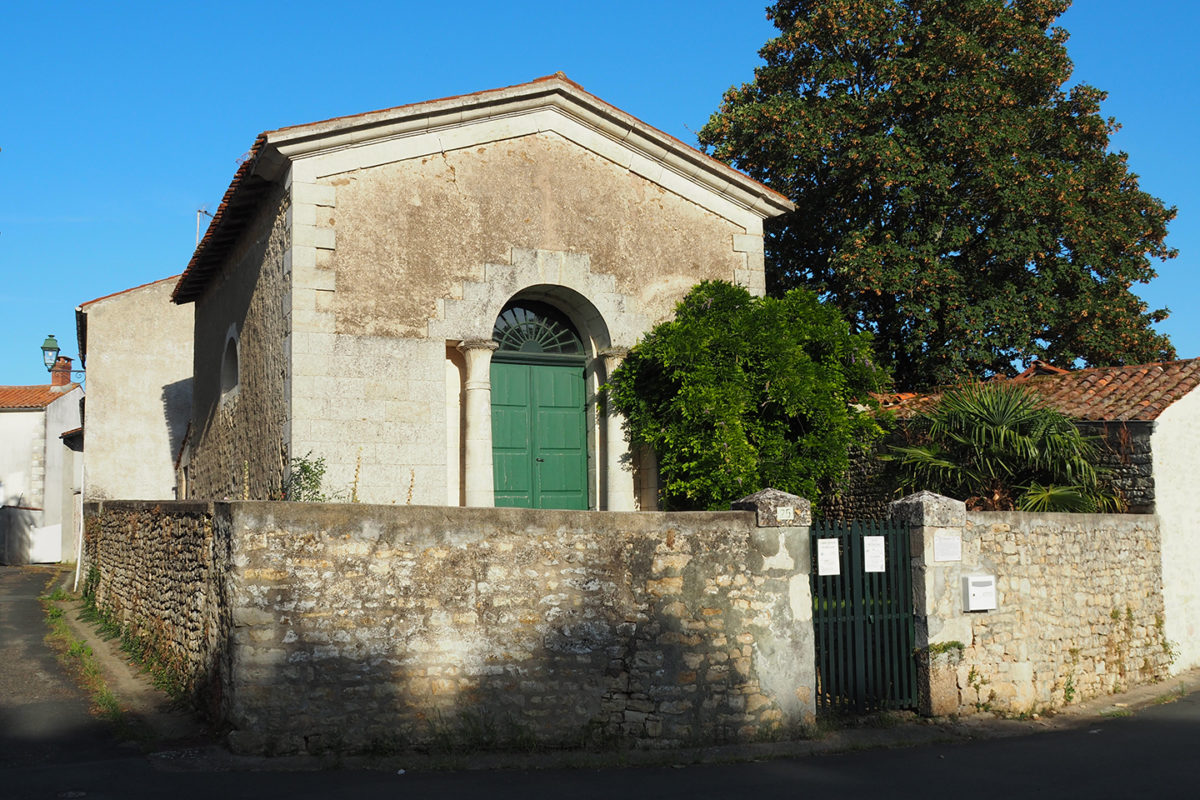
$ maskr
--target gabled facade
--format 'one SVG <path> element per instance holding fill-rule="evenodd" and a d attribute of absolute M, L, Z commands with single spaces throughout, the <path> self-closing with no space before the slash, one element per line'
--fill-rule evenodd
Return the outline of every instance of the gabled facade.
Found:
<path fill-rule="evenodd" d="M 78 520 L 76 496 L 80 488 L 81 466 L 76 453 L 62 438 L 80 427 L 80 403 L 83 393 L 79 385 L 70 381 L 71 359 L 60 357 L 54 366 L 51 385 L 27 386 L 0 386 L 0 563 L 17 564 L 74 561 Z"/>
<path fill-rule="evenodd" d="M 276 497 L 294 457 L 324 458 L 327 490 L 364 502 L 439 505 L 508 505 L 629 510 L 653 505 L 653 464 L 627 452 L 620 418 L 605 415 L 596 393 L 627 349 L 656 322 L 665 320 L 692 285 L 715 278 L 764 292 L 762 220 L 793 208 L 776 193 L 594 97 L 560 74 L 522 85 L 267 132 L 259 136 L 174 292 L 176 303 L 195 303 L 194 405 L 192 431 L 179 473 L 190 497 Z"/>
<path fill-rule="evenodd" d="M 178 275 L 83 303 L 75 309 L 79 352 L 88 375 L 84 499 L 170 500 L 176 498 L 176 465 L 191 416 L 193 315 L 191 305 L 179 306 L 170 301 Z"/>

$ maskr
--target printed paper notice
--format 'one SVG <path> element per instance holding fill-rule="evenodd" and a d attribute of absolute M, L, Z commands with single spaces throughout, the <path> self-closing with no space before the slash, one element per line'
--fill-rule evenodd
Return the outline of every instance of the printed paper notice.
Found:
<path fill-rule="evenodd" d="M 840 575 L 840 564 L 838 538 L 821 538 L 817 542 L 818 575 Z"/>
<path fill-rule="evenodd" d="M 881 536 L 864 536 L 863 541 L 864 565 L 866 573 L 881 573 L 886 571 L 885 538 Z"/>
<path fill-rule="evenodd" d="M 962 562 L 962 545 L 961 534 L 956 532 L 938 531 L 934 537 L 934 562 Z"/>

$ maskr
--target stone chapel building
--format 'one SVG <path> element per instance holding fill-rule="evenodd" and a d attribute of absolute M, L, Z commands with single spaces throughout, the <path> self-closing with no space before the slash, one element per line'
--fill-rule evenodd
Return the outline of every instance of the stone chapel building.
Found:
<path fill-rule="evenodd" d="M 595 395 L 623 354 L 703 279 L 729 280 L 763 294 L 763 220 L 794 208 L 785 197 L 591 95 L 559 73 L 526 84 L 270 131 L 258 136 L 173 293 L 175 303 L 195 303 L 193 414 L 189 437 L 180 461 L 181 497 L 266 499 L 277 494 L 293 457 L 325 458 L 327 489 L 361 502 L 625 510 L 653 507 L 656 486 L 646 458 L 630 458 L 620 418 L 605 414 Z"/>

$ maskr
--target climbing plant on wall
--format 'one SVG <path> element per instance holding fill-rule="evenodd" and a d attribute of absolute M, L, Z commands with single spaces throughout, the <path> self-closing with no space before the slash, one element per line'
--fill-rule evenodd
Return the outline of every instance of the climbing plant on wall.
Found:
<path fill-rule="evenodd" d="M 754 298 L 744 288 L 721 282 L 706 282 L 693 289 L 677 306 L 674 319 L 659 325 L 634 347 L 606 386 L 606 400 L 626 416 L 631 444 L 648 446 L 656 453 L 660 472 L 660 504 L 667 509 L 727 509 L 730 501 L 770 486 L 814 500 L 847 472 L 851 447 L 866 447 L 883 433 L 871 409 L 871 392 L 879 388 L 886 377 L 872 361 L 870 335 L 853 333 L 837 311 L 806 290 L 793 290 L 777 298 Z"/>

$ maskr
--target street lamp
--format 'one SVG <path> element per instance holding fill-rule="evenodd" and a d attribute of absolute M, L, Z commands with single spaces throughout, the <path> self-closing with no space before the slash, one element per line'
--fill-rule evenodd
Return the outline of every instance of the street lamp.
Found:
<path fill-rule="evenodd" d="M 46 338 L 41 347 L 44 363 L 48 372 L 52 371 L 53 367 L 56 362 L 60 352 L 60 348 L 58 343 L 53 334 Z"/>

